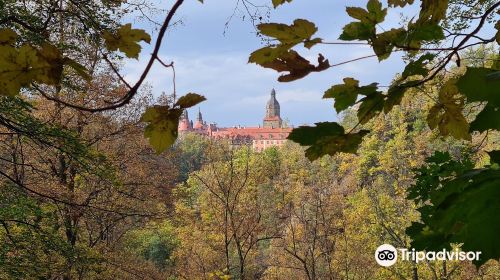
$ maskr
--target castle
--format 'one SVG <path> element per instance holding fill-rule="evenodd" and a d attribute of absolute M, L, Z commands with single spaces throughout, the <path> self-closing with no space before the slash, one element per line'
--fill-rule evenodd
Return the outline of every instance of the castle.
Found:
<path fill-rule="evenodd" d="M 284 126 L 280 114 L 280 105 L 276 98 L 276 91 L 273 89 L 269 100 L 266 105 L 266 112 L 262 126 L 254 127 L 243 127 L 239 126 L 223 128 L 220 128 L 214 123 L 207 124 L 203 119 L 201 111 L 199 111 L 195 122 L 189 119 L 187 110 L 184 111 L 179 121 L 179 125 L 178 129 L 180 134 L 190 132 L 208 136 L 214 139 L 229 139 L 233 145 L 251 145 L 255 151 L 261 151 L 269 147 L 276 146 L 282 146 L 285 142 L 292 128 Z"/>

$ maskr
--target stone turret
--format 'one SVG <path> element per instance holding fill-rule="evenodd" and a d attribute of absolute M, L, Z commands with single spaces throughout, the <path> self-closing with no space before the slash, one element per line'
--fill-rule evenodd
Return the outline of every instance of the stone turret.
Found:
<path fill-rule="evenodd" d="M 274 89 L 272 89 L 270 98 L 266 105 L 266 113 L 265 117 L 263 121 L 263 127 L 268 128 L 281 128 L 282 124 L 282 120 L 280 116 L 280 105 L 276 98 L 276 93 Z"/>
<path fill-rule="evenodd" d="M 190 130 L 192 127 L 192 122 L 189 121 L 188 113 L 186 109 L 185 109 L 182 114 L 179 120 L 179 124 L 178 129 L 180 132 Z"/>
<path fill-rule="evenodd" d="M 194 129 L 202 129 L 204 126 L 202 114 L 200 108 L 198 114 L 196 121 L 194 125 Z"/>

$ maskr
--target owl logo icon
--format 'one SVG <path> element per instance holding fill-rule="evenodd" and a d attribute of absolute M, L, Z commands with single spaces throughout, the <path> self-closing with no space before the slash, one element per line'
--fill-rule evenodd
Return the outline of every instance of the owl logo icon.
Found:
<path fill-rule="evenodd" d="M 396 263 L 397 259 L 397 249 L 393 246 L 389 244 L 383 244 L 376 249 L 375 254 L 375 259 L 378 264 L 382 266 L 387 267 L 391 266 Z"/>

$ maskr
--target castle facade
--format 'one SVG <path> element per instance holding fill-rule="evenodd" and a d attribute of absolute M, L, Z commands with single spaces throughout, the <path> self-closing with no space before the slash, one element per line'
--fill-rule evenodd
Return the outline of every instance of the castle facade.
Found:
<path fill-rule="evenodd" d="M 273 89 L 269 100 L 266 105 L 266 111 L 262 126 L 252 127 L 243 127 L 239 126 L 231 127 L 219 127 L 214 123 L 207 124 L 203 119 L 201 111 L 199 111 L 195 122 L 189 119 L 187 110 L 184 111 L 179 121 L 179 125 L 178 130 L 181 135 L 188 132 L 200 134 L 215 139 L 226 139 L 230 140 L 232 145 L 251 145 L 255 151 L 261 151 L 269 147 L 277 146 L 281 146 L 285 143 L 288 136 L 292 129 L 291 127 L 284 127 L 280 114 L 280 105 L 276 98 L 276 91 Z"/>

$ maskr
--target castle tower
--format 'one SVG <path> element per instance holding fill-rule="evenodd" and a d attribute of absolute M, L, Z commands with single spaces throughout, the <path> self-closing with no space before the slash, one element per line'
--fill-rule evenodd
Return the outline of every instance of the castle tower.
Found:
<path fill-rule="evenodd" d="M 188 113 L 186 109 L 185 109 L 182 114 L 179 120 L 178 130 L 181 132 L 183 131 L 187 131 L 191 129 L 192 127 L 192 125 L 190 121 L 189 120 Z"/>
<path fill-rule="evenodd" d="M 196 121 L 195 125 L 194 123 L 194 128 L 197 129 L 202 129 L 204 125 L 202 115 L 200 108 L 198 114 Z"/>
<path fill-rule="evenodd" d="M 266 115 L 263 121 L 263 127 L 266 128 L 281 128 L 282 124 L 282 121 L 280 115 L 280 107 L 279 103 L 276 99 L 276 93 L 274 89 L 272 89 L 270 98 L 266 105 Z"/>

